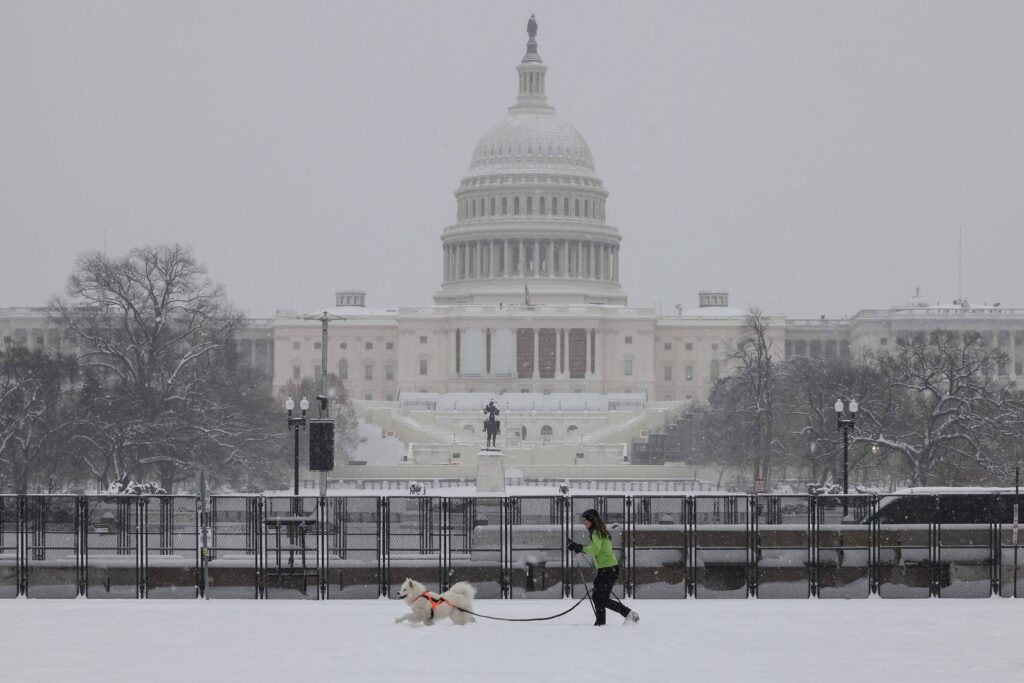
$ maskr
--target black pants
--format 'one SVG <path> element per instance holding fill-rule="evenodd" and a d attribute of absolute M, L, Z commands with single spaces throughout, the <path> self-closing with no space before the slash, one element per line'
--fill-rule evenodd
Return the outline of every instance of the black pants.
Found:
<path fill-rule="evenodd" d="M 625 617 L 631 610 L 617 600 L 611 598 L 611 593 L 619 573 L 619 566 L 616 566 L 598 569 L 595 577 L 592 594 L 596 618 L 596 625 L 605 625 L 606 609 L 610 609 Z"/>

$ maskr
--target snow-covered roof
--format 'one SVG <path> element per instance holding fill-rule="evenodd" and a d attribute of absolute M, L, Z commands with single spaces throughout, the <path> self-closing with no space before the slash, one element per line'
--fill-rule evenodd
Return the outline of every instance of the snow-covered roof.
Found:
<path fill-rule="evenodd" d="M 720 306 L 706 306 L 684 309 L 680 312 L 679 317 L 697 317 L 706 318 L 743 317 L 747 315 L 748 311 L 734 307 Z"/>
<path fill-rule="evenodd" d="M 938 495 L 961 494 L 980 494 L 1003 493 L 1012 493 L 1015 489 L 1011 487 L 913 487 L 902 489 L 892 492 L 892 496 L 917 494 L 918 495 Z"/>

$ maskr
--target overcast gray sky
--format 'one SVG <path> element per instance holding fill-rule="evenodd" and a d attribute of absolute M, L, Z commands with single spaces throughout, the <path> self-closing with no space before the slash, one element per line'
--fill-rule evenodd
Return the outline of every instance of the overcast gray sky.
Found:
<path fill-rule="evenodd" d="M 905 303 L 918 284 L 929 301 L 957 296 L 957 230 L 964 229 L 964 295 L 972 301 L 1024 306 L 1020 265 L 1024 248 L 1024 2 L 761 2 L 294 2 L 49 2 L 2 0 L 0 12 L 0 306 L 41 305 L 61 291 L 78 253 L 94 248 L 118 254 L 143 243 L 189 243 L 239 308 L 254 316 L 331 305 L 336 288 L 364 288 L 371 307 L 428 305 L 441 280 L 440 231 L 455 219 L 454 194 L 479 136 L 503 118 L 516 93 L 515 67 L 525 50 L 525 21 L 536 12 L 550 102 L 586 136 L 609 195 L 607 217 L 623 234 L 620 276 L 631 305 L 693 306 L 701 288 L 728 288 L 735 306 L 755 305 L 790 316 L 849 315 L 860 309 Z"/>

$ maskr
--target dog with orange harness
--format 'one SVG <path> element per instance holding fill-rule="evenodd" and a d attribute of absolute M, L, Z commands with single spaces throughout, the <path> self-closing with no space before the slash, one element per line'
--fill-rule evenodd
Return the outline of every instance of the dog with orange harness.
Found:
<path fill-rule="evenodd" d="M 448 617 L 455 625 L 464 625 L 475 621 L 473 615 L 463 610 L 472 611 L 472 601 L 477 590 L 468 582 L 459 582 L 443 593 L 438 594 L 428 591 L 424 585 L 408 577 L 403 583 L 397 595 L 409 605 L 410 612 L 395 619 L 397 624 L 407 620 L 411 623 L 422 623 L 429 626 Z"/>

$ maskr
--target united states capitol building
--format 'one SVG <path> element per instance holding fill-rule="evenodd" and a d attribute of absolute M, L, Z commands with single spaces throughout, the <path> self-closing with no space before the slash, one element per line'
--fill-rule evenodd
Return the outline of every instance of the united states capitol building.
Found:
<path fill-rule="evenodd" d="M 377 308 L 362 290 L 338 291 L 328 309 L 327 371 L 344 381 L 361 417 L 404 446 L 408 462 L 425 465 L 471 464 L 482 438 L 482 405 L 493 397 L 502 410 L 503 430 L 499 441 L 511 463 L 524 467 L 624 467 L 630 444 L 671 421 L 691 402 L 705 399 L 716 380 L 730 371 L 728 356 L 742 328 L 745 311 L 729 306 L 728 293 L 717 289 L 694 293 L 693 308 L 677 308 L 674 315 L 658 315 L 653 308 L 631 307 L 618 277 L 624 233 L 606 222 L 606 191 L 585 138 L 548 100 L 545 65 L 538 50 L 536 21 L 530 19 L 526 51 L 516 69 L 516 96 L 505 117 L 483 135 L 471 153 L 468 170 L 455 189 L 455 222 L 441 229 L 437 268 L 439 281 L 432 306 Z M 1005 351 L 1009 359 L 1001 374 L 1016 382 L 1024 361 L 1024 310 L 990 306 L 928 304 L 917 296 L 905 305 L 882 310 L 863 310 L 848 318 L 804 320 L 768 315 L 770 334 L 778 356 L 845 357 L 896 344 L 897 340 L 934 329 L 974 330 Z M 324 312 L 279 312 L 273 319 L 251 320 L 238 338 L 238 353 L 270 372 L 275 390 L 304 377 L 319 377 L 322 369 L 321 322 L 308 318 Z M 52 346 L 59 337 L 44 309 L 0 309 L 0 338 L 7 345 Z"/>

